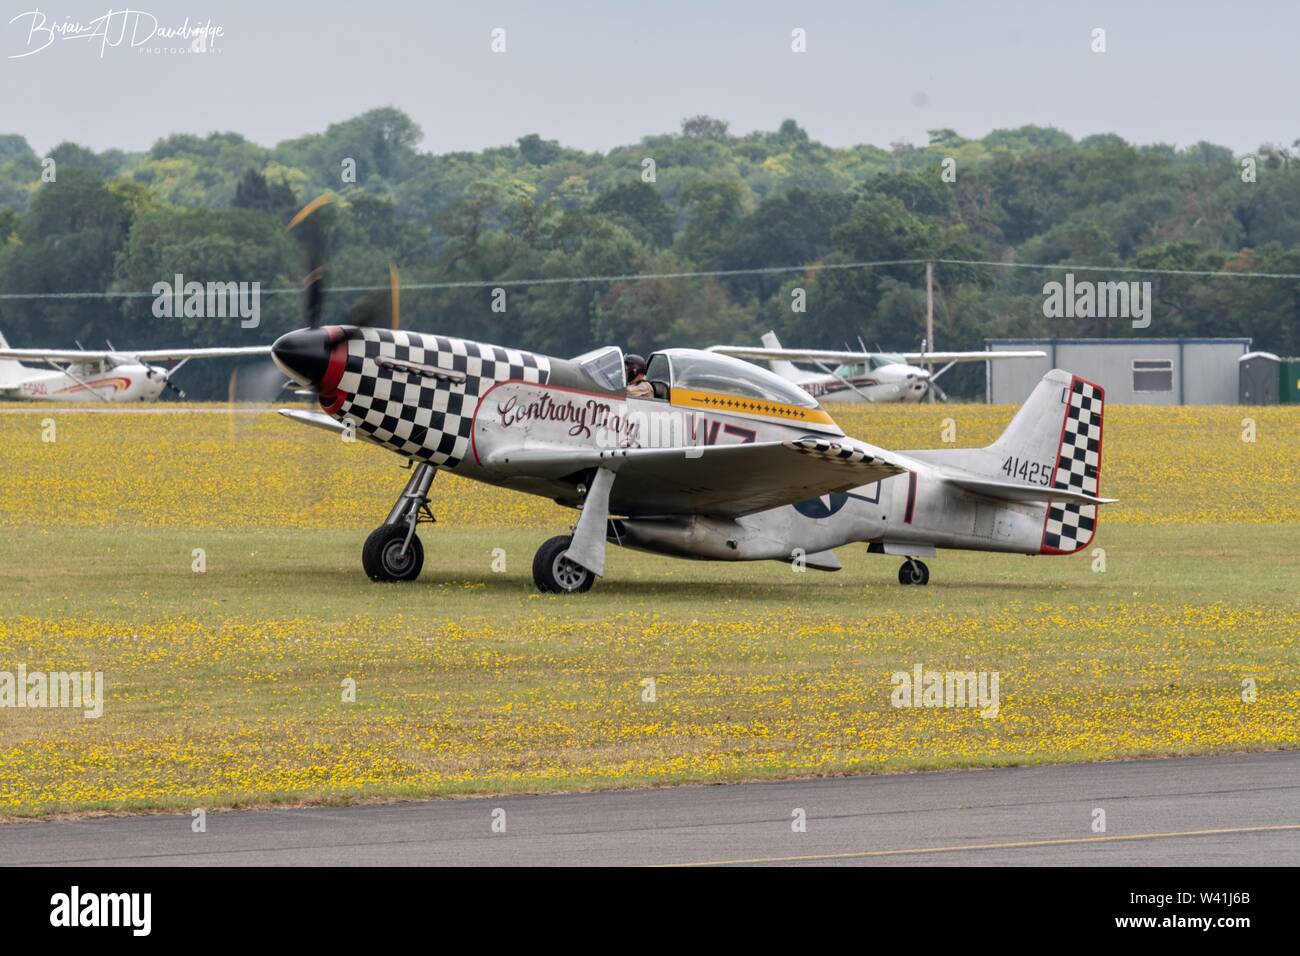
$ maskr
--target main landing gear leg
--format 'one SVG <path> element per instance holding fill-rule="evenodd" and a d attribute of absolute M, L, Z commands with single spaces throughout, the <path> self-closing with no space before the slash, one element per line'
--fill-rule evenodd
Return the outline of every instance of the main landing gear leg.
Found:
<path fill-rule="evenodd" d="M 910 558 L 900 566 L 899 577 L 900 585 L 927 585 L 929 580 L 929 569 L 923 562 Z"/>
<path fill-rule="evenodd" d="M 428 493 L 436 472 L 436 466 L 426 463 L 415 465 L 412 475 L 384 523 L 370 534 L 363 545 L 362 562 L 365 572 L 372 580 L 386 582 L 415 580 L 421 572 L 424 558 L 423 546 L 415 531 L 418 524 L 435 522 L 428 504 Z"/>
<path fill-rule="evenodd" d="M 590 487 L 586 492 L 579 520 L 572 536 L 557 536 L 545 542 L 536 553 L 533 566 L 535 584 L 543 593 L 581 593 L 590 590 L 596 577 L 603 575 L 610 492 L 614 478 L 614 471 L 602 468 L 597 470 Z"/>

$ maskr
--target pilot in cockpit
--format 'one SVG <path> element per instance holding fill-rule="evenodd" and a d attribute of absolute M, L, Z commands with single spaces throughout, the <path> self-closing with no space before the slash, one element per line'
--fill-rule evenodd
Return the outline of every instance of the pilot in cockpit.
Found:
<path fill-rule="evenodd" d="M 646 380 L 645 375 L 647 366 L 644 358 L 634 353 L 625 355 L 624 363 L 627 386 L 626 392 L 628 397 L 647 398 L 653 398 L 653 390 L 651 384 Z"/>

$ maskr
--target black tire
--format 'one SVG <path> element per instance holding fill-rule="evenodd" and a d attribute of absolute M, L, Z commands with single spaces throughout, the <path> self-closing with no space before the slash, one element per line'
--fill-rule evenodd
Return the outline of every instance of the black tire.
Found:
<path fill-rule="evenodd" d="M 910 560 L 903 563 L 899 568 L 898 580 L 901 585 L 914 585 L 923 586 L 929 583 L 929 568 L 921 561 Z"/>
<path fill-rule="evenodd" d="M 412 535 L 409 547 L 404 557 L 399 557 L 407 532 L 406 525 L 385 525 L 376 529 L 367 537 L 362 550 L 362 565 L 367 575 L 374 581 L 386 582 L 413 581 L 418 577 L 422 569 L 424 554 L 423 547 L 418 535 Z"/>
<path fill-rule="evenodd" d="M 564 557 L 564 553 L 571 545 L 572 537 L 567 535 L 552 537 L 541 545 L 535 555 L 533 565 L 533 577 L 537 588 L 544 593 L 583 593 L 590 590 L 594 583 L 596 575 Z"/>

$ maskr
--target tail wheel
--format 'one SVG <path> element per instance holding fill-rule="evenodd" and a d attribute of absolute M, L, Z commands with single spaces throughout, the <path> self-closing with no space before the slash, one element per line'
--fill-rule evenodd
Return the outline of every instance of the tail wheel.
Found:
<path fill-rule="evenodd" d="M 365 572 L 372 580 L 384 582 L 409 581 L 415 580 L 421 572 L 424 558 L 423 546 L 418 536 L 412 534 L 408 545 L 406 539 L 408 528 L 403 525 L 384 525 L 374 530 L 365 541 L 362 551 L 362 562 Z"/>
<path fill-rule="evenodd" d="M 539 590 L 545 593 L 582 593 L 590 590 L 596 577 L 592 572 L 564 556 L 573 541 L 570 535 L 552 537 L 541 545 L 535 555 L 533 566 L 534 581 Z"/>
<path fill-rule="evenodd" d="M 900 585 L 927 585 L 929 580 L 929 569 L 923 562 L 915 560 L 908 560 L 901 565 L 898 577 Z"/>

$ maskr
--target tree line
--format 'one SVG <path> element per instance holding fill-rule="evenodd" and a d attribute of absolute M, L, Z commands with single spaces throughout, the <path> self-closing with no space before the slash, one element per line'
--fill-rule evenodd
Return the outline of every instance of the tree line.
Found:
<path fill-rule="evenodd" d="M 258 281 L 263 290 L 295 287 L 305 271 L 302 248 L 284 224 L 303 203 L 328 190 L 339 197 L 328 215 L 328 284 L 337 287 L 382 285 L 394 261 L 405 284 L 466 283 L 463 287 L 405 291 L 402 325 L 570 356 L 608 342 L 643 353 L 673 345 L 755 342 L 770 327 L 791 345 L 838 348 L 861 339 L 871 347 L 915 350 L 925 333 L 924 265 L 761 271 L 870 261 L 944 259 L 1131 267 L 1211 273 L 1205 276 L 1095 274 L 1095 279 L 1151 279 L 1154 321 L 1139 334 L 1122 320 L 1061 320 L 1043 315 L 1043 286 L 1061 272 L 939 263 L 935 268 L 935 339 L 940 348 L 981 348 L 985 337 L 1128 335 L 1251 336 L 1262 350 L 1300 354 L 1300 282 L 1290 279 L 1231 279 L 1223 272 L 1300 273 L 1300 164 L 1289 149 L 1269 144 L 1244 157 L 1220 145 L 1133 145 L 1112 134 L 1076 139 L 1059 130 L 1031 125 L 967 140 L 951 130 L 932 130 L 927 144 L 833 148 L 817 143 L 792 119 L 773 131 L 734 135 L 724 121 L 700 115 L 683 121 L 681 130 L 601 153 L 579 151 L 530 133 L 509 146 L 438 155 L 420 150 L 423 132 L 399 110 L 385 107 L 269 148 L 232 133 L 167 136 L 143 153 L 92 150 L 67 142 L 39 157 L 20 135 L 0 135 L 0 293 L 144 292 L 177 274 L 198 282 Z M 150 297 L 0 299 L 0 328 L 15 345 L 142 347 L 263 343 L 300 322 L 295 295 L 265 296 L 258 329 L 242 330 L 234 320 L 154 316 Z M 353 291 L 328 298 L 327 321 L 341 322 L 377 312 L 373 294 Z M 740 271 L 743 275 L 527 284 L 519 280 Z M 186 369 L 191 394 L 220 395 L 227 368 Z M 982 372 L 954 369 L 955 392 L 977 394 Z"/>

